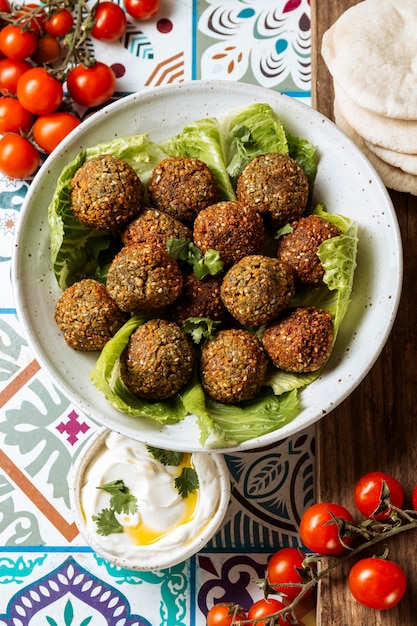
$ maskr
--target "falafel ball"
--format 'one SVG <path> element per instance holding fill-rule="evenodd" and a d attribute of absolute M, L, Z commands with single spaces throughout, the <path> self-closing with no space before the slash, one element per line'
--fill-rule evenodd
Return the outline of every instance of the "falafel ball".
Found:
<path fill-rule="evenodd" d="M 279 238 L 277 248 L 277 258 L 287 263 L 292 269 L 294 276 L 295 282 L 302 285 L 315 287 L 323 283 L 324 269 L 317 253 L 319 245 L 324 241 L 341 234 L 341 230 L 336 225 L 317 215 L 309 215 L 291 223 L 292 232 L 283 235 Z"/>
<path fill-rule="evenodd" d="M 192 233 L 190 228 L 166 213 L 155 209 L 146 209 L 140 215 L 127 225 L 125 229 L 121 232 L 121 238 L 124 245 L 129 245 L 133 243 L 148 243 L 161 246 L 166 249 L 168 239 L 173 238 L 187 240 L 192 240 Z"/>
<path fill-rule="evenodd" d="M 243 326 L 257 326 L 270 322 L 280 314 L 288 305 L 295 292 L 293 274 L 286 264 L 277 259 L 261 255 L 251 255 L 243 258 L 228 270 L 223 280 L 221 288 L 221 297 L 226 307 L 234 318 L 238 320 Z"/>
<path fill-rule="evenodd" d="M 88 227 L 95 229 L 121 229 L 141 211 L 144 192 L 144 185 L 132 167 L 126 162 L 117 157 L 107 154 L 101 154 L 86 161 L 77 171 L 71 181 L 69 194 L 72 211 L 76 219 Z"/>
<path fill-rule="evenodd" d="M 180 156 L 174 156 L 163 159 L 153 170 L 148 185 L 148 192 L 151 202 L 156 208 L 165 212 L 177 219 L 186 223 L 192 223 L 200 210 L 216 202 L 217 198 L 217 184 L 214 176 L 209 167 L 199 159 Z"/>
<path fill-rule="evenodd" d="M 209 318 L 214 321 L 224 321 L 227 315 L 227 311 L 220 296 L 221 279 L 215 276 L 206 277 L 200 281 L 192 272 L 183 277 L 183 288 L 181 293 L 170 309 L 170 317 L 180 325 L 189 317 L 202 317 Z"/>
<path fill-rule="evenodd" d="M 117 303 L 121 310 L 128 312 L 149 312 L 172 304 L 181 292 L 183 281 L 181 272 L 177 263 L 163 248 L 149 244 L 134 244 L 123 247 L 115 257 L 109 267 L 107 278 L 107 290 Z"/>
<path fill-rule="evenodd" d="M 259 212 L 268 216 L 273 226 L 278 228 L 295 219 L 299 218 L 305 210 L 309 195 L 309 180 L 299 163 L 288 155 L 280 153 L 268 153 L 257 157 L 247 164 L 238 178 L 236 192 L 238 200 L 249 205 Z"/>
<path fill-rule="evenodd" d="M 225 403 L 236 403 L 253 398 L 258 392 L 262 386 L 264 381 L 268 360 L 261 343 L 255 335 L 246 330 L 232 329 L 226 329 L 218 332 L 214 338 L 206 340 L 202 347 L 200 371 L 202 385 L 206 393 L 215 400 Z"/>
<path fill-rule="evenodd" d="M 96 280 L 87 278 L 75 283 L 62 292 L 55 306 L 54 319 L 64 336 L 66 343 L 75 350 L 86 351 L 97 351 L 102 349 L 105 345 L 128 319 L 128 315 L 120 310 L 116 303 L 108 293 L 105 286 Z"/>
<path fill-rule="evenodd" d="M 318 370 L 324 365 L 331 353 L 333 338 L 333 326 L 331 313 L 313 306 L 301 306 L 288 310 L 281 318 L 267 327 L 263 333 L 262 342 L 266 352 L 274 364 L 281 370 L 293 372 L 312 372 Z"/>
<path fill-rule="evenodd" d="M 134 395 L 144 399 L 157 400 L 168 398 L 178 392 L 188 381 L 192 373 L 194 362 L 194 354 L 191 342 L 176 323 L 162 319 L 151 319 L 137 328 L 130 337 L 127 345 L 120 358 L 120 376 L 124 383 Z"/>
<path fill-rule="evenodd" d="M 216 250 L 219 254 L 221 260 L 225 266 L 229 266 L 236 262 L 246 255 L 260 253 L 264 242 L 264 225 L 261 216 L 252 208 L 240 202 L 234 201 L 222 201 L 200 211 L 194 223 L 193 238 L 195 245 L 204 253 L 211 249 Z"/>

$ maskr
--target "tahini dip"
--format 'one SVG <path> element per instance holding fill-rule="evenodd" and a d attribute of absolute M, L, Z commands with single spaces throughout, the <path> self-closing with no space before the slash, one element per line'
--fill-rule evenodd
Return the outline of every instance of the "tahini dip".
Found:
<path fill-rule="evenodd" d="M 215 514 L 220 502 L 221 485 L 216 464 L 211 454 L 185 454 L 181 466 L 168 466 L 153 458 L 144 444 L 110 431 L 85 471 L 80 490 L 81 507 L 87 528 L 95 544 L 108 553 L 133 561 L 136 554 L 139 560 L 148 559 L 157 561 L 167 551 L 175 559 L 175 551 L 181 552 L 186 544 L 198 537 Z M 130 514 L 117 514 L 117 519 L 123 527 L 123 532 L 103 536 L 99 534 L 93 517 L 109 506 L 110 493 L 98 488 L 114 480 L 122 480 L 137 500 L 137 512 Z M 185 464 L 197 471 L 199 484 L 198 489 L 183 499 L 173 483 Z"/>

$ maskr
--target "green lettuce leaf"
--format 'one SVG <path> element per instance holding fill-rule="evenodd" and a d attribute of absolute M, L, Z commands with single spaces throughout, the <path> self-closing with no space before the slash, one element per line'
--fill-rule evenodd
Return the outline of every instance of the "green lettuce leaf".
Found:
<path fill-rule="evenodd" d="M 149 140 L 148 135 L 137 135 L 130 137 L 118 139 L 89 148 L 80 152 L 75 159 L 66 166 L 59 177 L 53 197 L 48 209 L 48 217 L 51 245 L 51 259 L 52 267 L 61 290 L 65 289 L 75 282 L 86 277 L 92 277 L 101 280 L 105 280 L 107 266 L 120 244 L 118 236 L 110 231 L 92 229 L 82 224 L 73 216 L 69 199 L 69 187 L 71 179 L 84 162 L 92 157 L 105 153 L 117 156 L 130 164 L 145 184 L 153 168 L 165 155 L 155 143 Z"/>
<path fill-rule="evenodd" d="M 271 152 L 276 152 L 288 154 L 288 145 L 286 133 L 282 124 L 274 110 L 268 104 L 256 103 L 234 112 L 225 118 L 222 124 L 222 135 L 227 165 L 227 170 L 234 184 L 245 165 L 259 155 Z"/>
<path fill-rule="evenodd" d="M 135 315 L 130 318 L 106 345 L 102 351 L 90 375 L 91 380 L 98 390 L 102 392 L 110 404 L 115 408 L 132 417 L 147 417 L 162 425 L 176 423 L 182 420 L 186 416 L 187 411 L 179 394 L 162 401 L 154 401 L 142 400 L 130 392 L 121 379 L 119 373 L 119 359 L 129 340 L 130 336 L 136 328 L 148 319 L 146 315 Z"/>

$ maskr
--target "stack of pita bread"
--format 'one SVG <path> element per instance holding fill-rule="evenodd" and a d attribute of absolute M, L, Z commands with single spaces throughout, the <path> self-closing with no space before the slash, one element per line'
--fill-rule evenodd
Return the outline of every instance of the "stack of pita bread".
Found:
<path fill-rule="evenodd" d="M 334 105 L 335 122 L 359 147 L 374 166 L 386 186 L 392 189 L 417 195 L 417 0 L 364 0 L 343 13 L 340 18 L 323 34 L 321 53 L 333 79 L 335 96 Z"/>

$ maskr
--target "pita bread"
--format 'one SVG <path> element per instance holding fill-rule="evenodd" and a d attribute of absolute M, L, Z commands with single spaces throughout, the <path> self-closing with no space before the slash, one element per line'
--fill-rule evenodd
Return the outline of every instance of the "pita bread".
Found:
<path fill-rule="evenodd" d="M 417 196 L 417 177 L 387 163 L 378 157 L 378 156 L 368 149 L 362 137 L 351 127 L 337 108 L 337 104 L 335 104 L 335 122 L 346 135 L 351 138 L 368 159 L 375 169 L 386 187 L 401 192 L 406 192 Z"/>
<path fill-rule="evenodd" d="M 416 35 L 417 15 L 417 0 L 364 0 L 344 12 L 339 18 L 323 35 L 321 52 L 325 62 L 334 79 L 339 82 L 342 88 L 358 106 L 383 116 L 392 118 L 417 120 L 417 39 Z"/>
<path fill-rule="evenodd" d="M 334 81 L 335 100 L 337 101 L 338 109 L 345 119 L 354 130 L 367 141 L 381 147 L 398 152 L 413 154 L 417 154 L 417 120 L 407 120 L 393 119 L 372 112 L 359 106 L 354 102 L 350 98 L 342 89 L 338 82 Z"/>
<path fill-rule="evenodd" d="M 408 154 L 386 149 L 366 141 L 365 140 L 366 147 L 378 157 L 387 163 L 393 166 L 401 169 L 406 172 L 417 176 L 417 155 L 413 154 Z"/>

